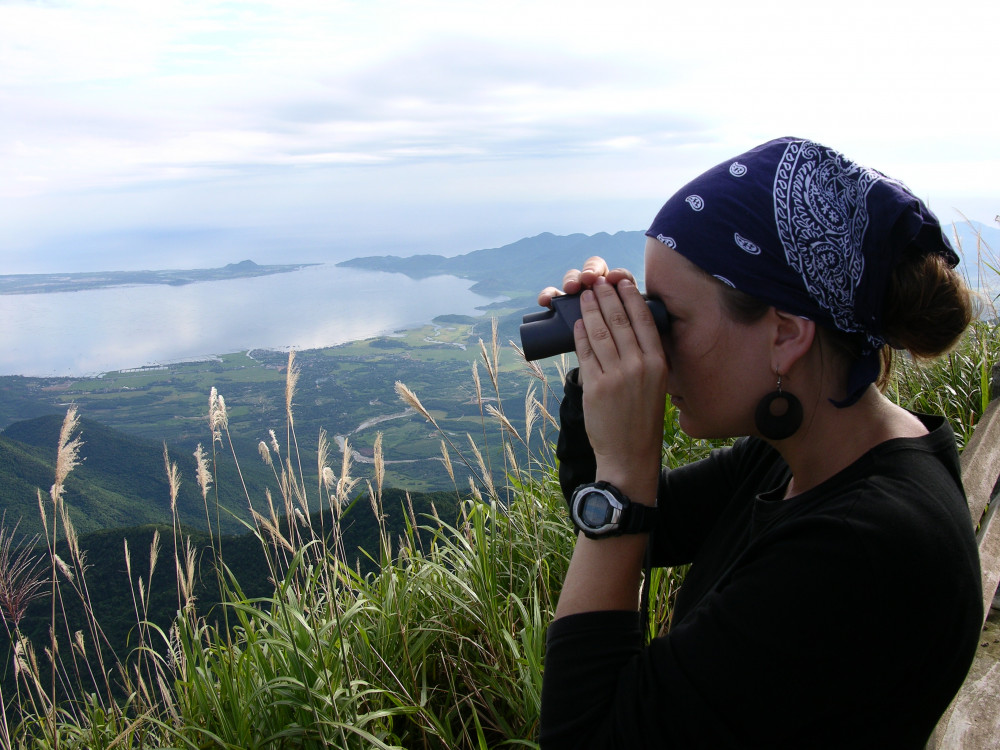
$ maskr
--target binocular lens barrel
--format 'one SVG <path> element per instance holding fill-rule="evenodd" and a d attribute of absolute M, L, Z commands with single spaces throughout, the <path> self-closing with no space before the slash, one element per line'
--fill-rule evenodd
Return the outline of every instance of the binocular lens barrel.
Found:
<path fill-rule="evenodd" d="M 581 317 L 579 295 L 562 295 L 552 299 L 550 309 L 523 316 L 520 332 L 522 347 L 526 360 L 531 361 L 572 351 L 576 348 L 573 334 L 574 322 Z M 669 316 L 666 308 L 660 300 L 648 299 L 646 301 L 659 331 L 665 334 L 669 329 Z"/>

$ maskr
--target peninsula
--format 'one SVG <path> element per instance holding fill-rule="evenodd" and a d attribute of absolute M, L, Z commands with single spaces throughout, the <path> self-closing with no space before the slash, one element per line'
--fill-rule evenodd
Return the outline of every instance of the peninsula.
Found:
<path fill-rule="evenodd" d="M 148 284 L 180 286 L 193 283 L 254 277 L 296 271 L 315 264 L 259 265 L 250 260 L 245 260 L 239 263 L 232 263 L 220 268 L 209 269 L 121 271 L 40 274 L 18 274 L 0 275 L 0 294 L 6 295 L 21 294 L 40 294 L 88 290 L 119 286 Z"/>

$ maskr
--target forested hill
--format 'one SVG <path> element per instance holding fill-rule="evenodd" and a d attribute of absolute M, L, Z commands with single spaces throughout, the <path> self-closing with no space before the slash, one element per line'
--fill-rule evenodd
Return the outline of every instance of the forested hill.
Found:
<path fill-rule="evenodd" d="M 592 235 L 578 234 L 563 236 L 545 233 L 497 248 L 484 249 L 453 257 L 425 254 L 406 257 L 390 256 L 371 256 L 352 259 L 336 264 L 340 266 L 401 273 L 416 279 L 445 274 L 475 280 L 474 291 L 485 294 L 505 294 L 512 297 L 535 292 L 548 285 L 558 285 L 567 269 L 580 266 L 586 258 L 596 255 L 604 257 L 612 267 L 628 267 L 639 279 L 642 275 L 645 238 L 643 231 L 621 231 L 615 234 L 600 233 Z"/>
<path fill-rule="evenodd" d="M 83 533 L 104 529 L 154 523 L 170 524 L 172 516 L 162 442 L 137 437 L 82 418 L 77 433 L 83 442 L 79 452 L 81 462 L 68 477 L 64 499 L 78 532 Z M 56 453 L 63 416 L 51 415 L 11 424 L 0 435 L 0 504 L 9 525 L 20 522 L 20 532 L 31 535 L 42 530 L 37 499 L 38 489 L 46 500 L 55 474 Z M 195 481 L 195 460 L 190 450 L 171 447 L 168 451 L 171 463 L 178 464 L 182 479 L 177 500 L 177 513 L 182 523 L 197 528 L 205 528 L 207 523 L 205 502 Z M 246 529 L 239 518 L 248 520 L 247 501 L 232 461 L 223 455 L 216 465 L 220 508 L 219 520 L 225 533 L 238 533 Z M 255 461 L 244 468 L 244 478 L 253 489 L 265 484 L 270 476 Z M 214 524 L 216 489 L 213 485 L 209 499 Z"/>

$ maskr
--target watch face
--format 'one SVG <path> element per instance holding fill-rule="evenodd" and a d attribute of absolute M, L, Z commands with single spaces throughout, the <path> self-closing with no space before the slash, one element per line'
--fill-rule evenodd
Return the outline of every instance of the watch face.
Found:
<path fill-rule="evenodd" d="M 611 521 L 611 507 L 606 496 L 600 492 L 590 492 L 581 499 L 578 512 L 580 519 L 585 526 L 594 529 L 598 529 Z"/>
<path fill-rule="evenodd" d="M 583 531 L 587 536 L 594 538 L 618 534 L 624 506 L 620 500 L 609 490 L 598 486 L 588 488 L 581 488 L 573 498 L 572 510 L 571 514 L 577 527 Z"/>

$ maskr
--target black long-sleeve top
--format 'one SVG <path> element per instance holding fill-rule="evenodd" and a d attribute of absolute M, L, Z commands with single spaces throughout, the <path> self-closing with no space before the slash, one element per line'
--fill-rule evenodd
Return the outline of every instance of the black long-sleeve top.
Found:
<path fill-rule="evenodd" d="M 786 501 L 782 497 L 791 473 L 779 454 L 762 440 L 744 439 L 704 460 L 662 475 L 658 495 L 659 523 L 651 538 L 653 564 L 661 567 L 693 562 L 678 596 L 669 633 L 644 646 L 635 612 L 587 612 L 559 619 L 549 627 L 543 690 L 540 741 L 543 750 L 614 748 L 921 748 L 966 675 L 977 645 L 982 621 L 981 588 L 977 548 L 962 487 L 953 433 L 943 418 L 923 417 L 929 436 L 886 441 L 821 485 Z M 562 428 L 557 450 L 564 493 L 593 477 L 595 461 L 584 431 L 580 388 L 570 379 L 561 409 Z"/>

